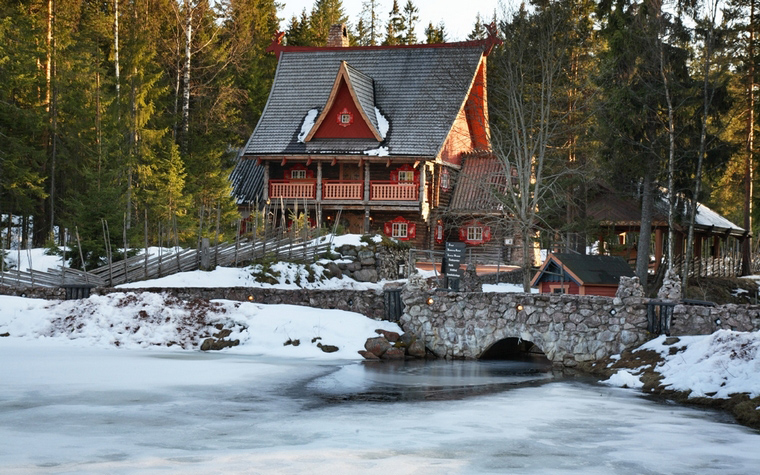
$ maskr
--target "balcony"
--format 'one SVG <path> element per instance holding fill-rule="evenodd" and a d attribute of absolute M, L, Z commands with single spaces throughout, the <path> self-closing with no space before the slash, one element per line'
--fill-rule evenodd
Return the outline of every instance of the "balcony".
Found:
<path fill-rule="evenodd" d="M 322 200 L 362 200 L 363 198 L 364 181 L 346 181 L 324 180 L 322 190 Z"/>
<path fill-rule="evenodd" d="M 269 199 L 316 199 L 316 181 L 314 180 L 295 181 L 281 180 L 269 180 Z"/>
<path fill-rule="evenodd" d="M 370 201 L 417 201 L 419 196 L 419 185 L 412 183 L 395 183 L 391 181 L 371 181 L 370 186 Z"/>
<path fill-rule="evenodd" d="M 401 183 L 389 181 L 370 181 L 370 192 L 369 201 L 417 202 L 419 198 L 419 185 L 415 183 Z M 313 200 L 317 198 L 316 190 L 317 186 L 316 180 L 300 180 L 296 181 L 282 180 L 269 180 L 269 199 Z M 322 180 L 322 201 L 362 201 L 364 197 L 364 181 L 356 180 Z"/>

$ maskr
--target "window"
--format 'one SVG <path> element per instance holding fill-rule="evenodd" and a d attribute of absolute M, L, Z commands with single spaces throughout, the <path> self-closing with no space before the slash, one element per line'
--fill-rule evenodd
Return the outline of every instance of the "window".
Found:
<path fill-rule="evenodd" d="M 564 294 L 566 293 L 565 288 L 561 287 L 556 287 L 552 289 L 552 293 L 555 294 Z"/>
<path fill-rule="evenodd" d="M 392 225 L 392 237 L 397 238 L 407 238 L 408 227 L 407 223 L 403 222 L 394 222 Z"/>
<path fill-rule="evenodd" d="M 467 228 L 467 241 L 483 241 L 483 228 L 479 226 L 471 226 Z"/>
<path fill-rule="evenodd" d="M 414 171 L 412 170 L 400 170 L 398 173 L 398 181 L 401 182 L 413 182 L 414 180 Z"/>
<path fill-rule="evenodd" d="M 306 177 L 306 170 L 304 169 L 294 169 L 292 170 L 291 171 L 291 179 L 305 179 Z"/>
<path fill-rule="evenodd" d="M 351 125 L 354 121 L 354 117 L 351 111 L 346 108 L 345 107 L 342 111 L 337 114 L 337 124 L 342 127 L 347 127 Z"/>
<path fill-rule="evenodd" d="M 449 170 L 443 169 L 440 176 L 440 185 L 442 190 L 447 192 L 450 188 L 450 175 L 448 171 Z"/>

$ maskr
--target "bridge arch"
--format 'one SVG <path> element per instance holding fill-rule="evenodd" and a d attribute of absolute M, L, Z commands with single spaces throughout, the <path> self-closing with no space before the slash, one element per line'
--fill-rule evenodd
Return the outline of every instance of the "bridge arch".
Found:
<path fill-rule="evenodd" d="M 478 359 L 483 360 L 519 360 L 523 361 L 527 360 L 550 363 L 543 350 L 533 342 L 516 337 L 507 337 L 496 341 L 484 350 L 481 354 Z"/>

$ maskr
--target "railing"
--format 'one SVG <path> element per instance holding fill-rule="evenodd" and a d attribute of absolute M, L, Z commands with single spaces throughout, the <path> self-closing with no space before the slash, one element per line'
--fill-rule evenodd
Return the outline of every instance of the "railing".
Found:
<path fill-rule="evenodd" d="M 419 194 L 419 185 L 414 183 L 406 184 L 396 183 L 389 181 L 370 181 L 370 187 L 371 193 L 370 200 L 379 201 L 414 201 L 418 200 Z"/>
<path fill-rule="evenodd" d="M 295 199 L 316 199 L 316 181 L 304 181 L 292 182 L 284 180 L 269 180 L 269 197 L 272 198 Z"/>
<path fill-rule="evenodd" d="M 331 181 L 323 180 L 322 197 L 325 200 L 361 200 L 363 197 L 363 193 L 364 181 Z"/>

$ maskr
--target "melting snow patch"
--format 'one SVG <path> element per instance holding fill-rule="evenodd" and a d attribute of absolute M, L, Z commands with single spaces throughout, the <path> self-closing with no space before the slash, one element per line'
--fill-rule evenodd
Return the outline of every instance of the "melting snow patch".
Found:
<path fill-rule="evenodd" d="M 378 131 L 384 140 L 389 128 L 389 123 L 387 119 L 383 116 L 377 107 L 375 107 L 375 113 L 378 125 Z"/>
<path fill-rule="evenodd" d="M 366 150 L 364 153 L 366 155 L 383 157 L 384 156 L 388 156 L 389 154 L 389 150 L 387 146 L 382 146 L 375 149 Z"/>
<path fill-rule="evenodd" d="M 602 383 L 612 386 L 615 386 L 627 388 L 632 388 L 637 389 L 643 387 L 643 384 L 638 376 L 633 374 L 627 370 L 621 370 Z"/>
<path fill-rule="evenodd" d="M 298 136 L 298 142 L 303 143 L 306 137 L 311 130 L 315 123 L 318 113 L 318 109 L 310 109 L 307 113 L 304 119 L 300 132 Z"/>

